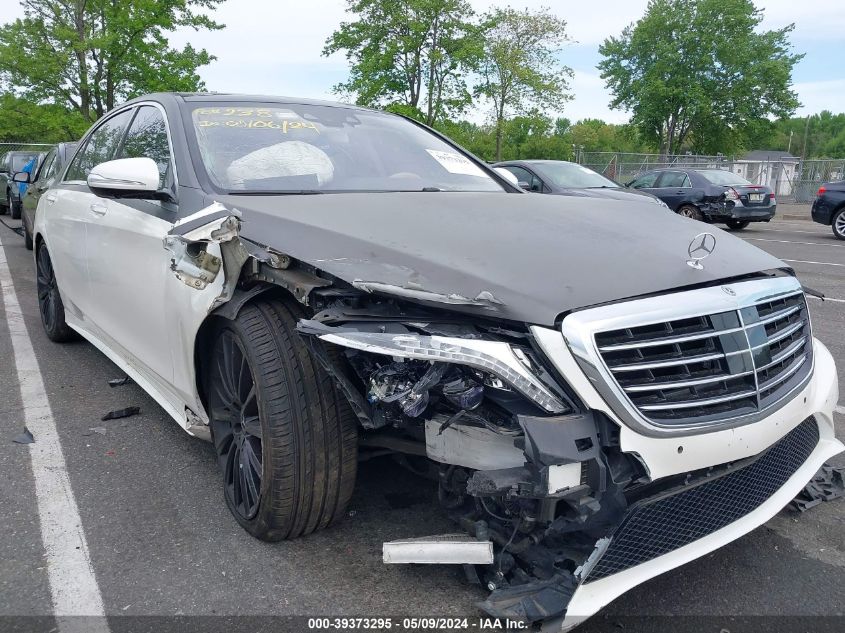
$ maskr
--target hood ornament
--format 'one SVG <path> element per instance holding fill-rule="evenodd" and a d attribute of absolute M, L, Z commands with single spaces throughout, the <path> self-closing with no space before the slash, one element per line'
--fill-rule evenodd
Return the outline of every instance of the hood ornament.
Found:
<path fill-rule="evenodd" d="M 716 238 L 712 233 L 706 232 L 697 235 L 693 238 L 688 247 L 688 254 L 690 258 L 686 263 L 691 267 L 697 270 L 702 270 L 703 268 L 701 261 L 711 255 L 715 249 L 716 245 Z"/>

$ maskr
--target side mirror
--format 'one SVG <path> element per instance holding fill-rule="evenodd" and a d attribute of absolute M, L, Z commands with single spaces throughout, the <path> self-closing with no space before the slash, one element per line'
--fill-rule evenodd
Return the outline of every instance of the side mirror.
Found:
<path fill-rule="evenodd" d="M 501 167 L 493 167 L 494 171 L 505 179 L 513 185 L 518 186 L 519 185 L 517 177 L 510 171 L 505 168 Z"/>
<path fill-rule="evenodd" d="M 30 183 L 31 176 L 29 172 L 16 172 L 13 176 L 12 181 L 18 183 L 23 183 L 25 184 Z"/>
<path fill-rule="evenodd" d="M 159 171 L 157 165 L 152 159 L 145 157 L 112 160 L 99 164 L 92 169 L 87 178 L 87 184 L 94 192 L 122 196 L 142 194 L 155 194 L 159 188 Z"/>
<path fill-rule="evenodd" d="M 518 181 L 518 186 L 523 189 L 527 191 L 531 191 L 531 188 L 529 183 L 524 181 Z"/>

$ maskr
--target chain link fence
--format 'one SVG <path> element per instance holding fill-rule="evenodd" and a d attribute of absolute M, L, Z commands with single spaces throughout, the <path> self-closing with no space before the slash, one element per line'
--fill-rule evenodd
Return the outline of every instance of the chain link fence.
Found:
<path fill-rule="evenodd" d="M 53 146 L 52 144 L 36 143 L 0 143 L 0 169 L 5 169 L 6 165 L 6 155 L 10 152 L 24 152 L 31 157 L 40 157 L 41 160 Z M 18 164 L 25 164 L 29 160 L 18 160 Z"/>
<path fill-rule="evenodd" d="M 577 151 L 576 161 L 620 183 L 628 183 L 640 174 L 651 170 L 666 168 L 695 169 L 719 169 L 733 172 L 757 184 L 769 185 L 782 201 L 794 203 L 811 203 L 820 185 L 825 182 L 845 179 L 845 159 L 817 159 L 805 160 L 795 157 L 785 157 L 779 160 L 739 158 L 720 154 L 711 156 L 686 154 L 680 155 L 669 155 L 637 153 L 591 152 Z"/>

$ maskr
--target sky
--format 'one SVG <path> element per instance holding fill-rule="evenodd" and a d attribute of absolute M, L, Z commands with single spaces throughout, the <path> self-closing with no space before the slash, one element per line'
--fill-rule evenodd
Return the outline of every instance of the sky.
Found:
<path fill-rule="evenodd" d="M 352 19 L 345 12 L 346 0 L 310 0 L 304 3 L 285 0 L 225 0 L 211 16 L 227 26 L 224 30 L 213 32 L 177 32 L 171 36 L 171 45 L 182 46 L 189 41 L 193 46 L 205 48 L 218 59 L 198 71 L 209 90 L 335 99 L 331 87 L 347 78 L 348 66 L 342 53 L 326 59 L 320 55 L 325 41 L 341 21 Z M 562 62 L 573 69 L 574 77 L 571 83 L 573 98 L 560 114 L 574 121 L 589 117 L 616 123 L 627 121 L 628 112 L 608 109 L 610 97 L 596 68 L 600 58 L 598 47 L 606 37 L 619 34 L 626 25 L 639 19 L 645 11 L 647 0 L 603 0 L 599 2 L 575 0 L 469 0 L 475 10 L 482 13 L 494 5 L 510 5 L 518 9 L 546 6 L 568 22 L 568 32 L 573 41 L 564 47 L 559 55 Z M 793 77 L 794 87 L 803 105 L 795 114 L 802 116 L 824 110 L 845 111 L 845 66 L 842 61 L 845 39 L 845 3 L 840 0 L 758 0 L 756 4 L 765 11 L 764 28 L 779 28 L 795 22 L 792 40 L 796 52 L 805 53 L 805 58 L 796 66 Z M 19 17 L 23 14 L 17 0 L 0 0 L 0 19 Z M 481 107 L 469 117 L 481 121 L 486 112 Z"/>

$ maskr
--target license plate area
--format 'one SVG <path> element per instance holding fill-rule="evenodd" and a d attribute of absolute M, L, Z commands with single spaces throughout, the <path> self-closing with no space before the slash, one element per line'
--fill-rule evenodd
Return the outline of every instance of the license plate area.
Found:
<path fill-rule="evenodd" d="M 751 193 L 753 194 L 749 194 L 749 201 L 752 202 L 762 202 L 764 198 L 764 194 L 760 193 Z"/>

